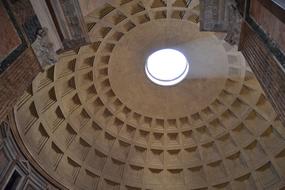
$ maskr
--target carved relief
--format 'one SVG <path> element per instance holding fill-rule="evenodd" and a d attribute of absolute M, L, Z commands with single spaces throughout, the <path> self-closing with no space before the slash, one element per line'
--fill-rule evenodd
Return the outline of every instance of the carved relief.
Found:
<path fill-rule="evenodd" d="M 32 47 L 37 57 L 40 64 L 41 64 L 42 68 L 44 68 L 55 63 L 57 60 L 57 55 L 55 51 L 54 52 L 53 44 L 51 43 L 49 38 L 47 34 L 48 30 L 47 28 L 42 28 L 44 29 L 39 30 L 35 41 L 32 45 Z"/>

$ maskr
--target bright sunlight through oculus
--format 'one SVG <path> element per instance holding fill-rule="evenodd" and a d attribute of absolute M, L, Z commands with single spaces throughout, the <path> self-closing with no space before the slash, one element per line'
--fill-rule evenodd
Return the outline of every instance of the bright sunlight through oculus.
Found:
<path fill-rule="evenodd" d="M 171 86 L 177 84 L 183 80 L 187 75 L 189 70 L 189 64 L 187 60 L 184 55 L 180 52 L 176 50 L 172 49 L 163 49 L 155 52 L 148 57 L 147 62 L 145 65 L 145 70 L 146 74 L 150 80 L 156 84 L 163 86 Z"/>

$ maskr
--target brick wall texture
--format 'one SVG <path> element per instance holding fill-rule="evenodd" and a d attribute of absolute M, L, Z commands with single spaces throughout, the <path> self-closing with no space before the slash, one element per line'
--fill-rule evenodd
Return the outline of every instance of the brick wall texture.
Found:
<path fill-rule="evenodd" d="M 10 67 L 1 74 L 0 79 L 0 121 L 4 119 L 11 109 L 16 102 L 17 98 L 28 88 L 32 81 L 35 76 L 39 73 L 41 69 L 38 63 L 36 58 L 33 53 L 31 48 L 27 48 L 17 59 Z"/>
<path fill-rule="evenodd" d="M 242 25 L 242 33 L 241 37 L 240 48 L 242 52 L 263 88 L 264 91 L 268 97 L 283 123 L 285 126 L 285 95 L 284 97 L 285 91 L 285 74 L 283 69 L 266 46 L 265 45 L 254 31 L 249 27 L 247 23 L 244 22 Z"/>

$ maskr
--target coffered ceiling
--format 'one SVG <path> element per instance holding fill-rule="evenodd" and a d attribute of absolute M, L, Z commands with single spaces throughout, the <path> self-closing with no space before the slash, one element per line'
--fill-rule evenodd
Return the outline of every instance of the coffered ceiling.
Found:
<path fill-rule="evenodd" d="M 199 10 L 198 1 L 192 1 L 189 7 L 184 0 L 113 0 L 95 9 L 87 2 L 82 7 L 88 11 L 85 17 L 92 43 L 79 49 L 62 54 L 58 63 L 48 68 L 35 79 L 31 87 L 19 100 L 15 110 L 15 117 L 19 135 L 28 152 L 40 167 L 50 176 L 69 189 L 116 190 L 126 189 L 130 190 L 141 189 L 167 190 L 222 189 L 276 189 L 284 184 L 285 164 L 285 131 L 278 118 L 267 100 L 254 75 L 235 46 L 231 46 L 223 40 L 224 34 L 199 31 Z M 147 56 L 160 48 L 173 48 L 181 51 L 191 61 L 189 74 L 185 80 L 179 84 L 171 87 L 158 86 L 149 81 L 144 72 L 144 66 Z"/>

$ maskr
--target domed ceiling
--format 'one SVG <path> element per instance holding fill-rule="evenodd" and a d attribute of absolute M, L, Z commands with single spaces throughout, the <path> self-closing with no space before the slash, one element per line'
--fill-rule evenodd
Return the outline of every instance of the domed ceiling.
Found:
<path fill-rule="evenodd" d="M 68 189 L 127 190 L 147 189 L 160 190 L 231 189 L 239 190 L 250 189 L 277 189 L 284 185 L 285 165 L 285 131 L 242 55 L 237 51 L 237 47 L 231 46 L 223 40 L 224 34 L 199 32 L 199 1 L 192 1 L 189 7 L 184 0 L 114 0 L 93 11 L 85 17 L 92 43 L 81 48 L 76 52 L 71 51 L 62 54 L 58 63 L 48 68 L 35 79 L 31 87 L 22 97 L 15 108 L 15 118 L 17 126 L 17 133 L 34 162 L 49 176 Z M 171 48 L 181 51 L 191 63 L 188 75 L 181 83 L 170 87 L 157 86 L 146 77 L 144 66 L 148 56 L 155 51 L 164 48 Z"/>

